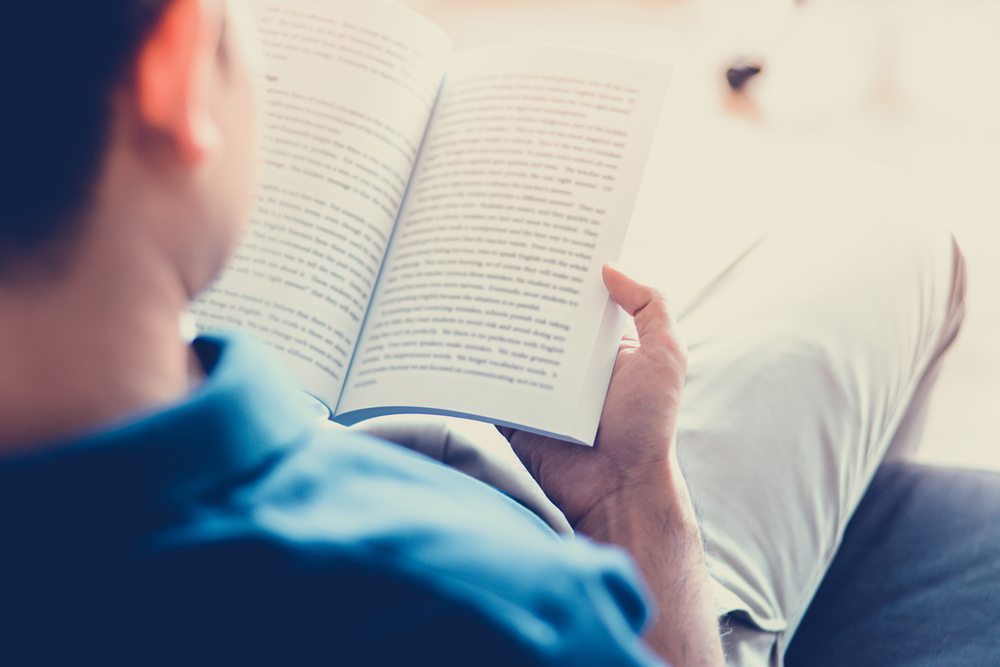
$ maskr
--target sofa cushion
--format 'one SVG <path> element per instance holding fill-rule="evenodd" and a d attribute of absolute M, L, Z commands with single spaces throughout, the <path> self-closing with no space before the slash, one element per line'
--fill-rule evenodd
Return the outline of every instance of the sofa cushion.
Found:
<path fill-rule="evenodd" d="M 893 667 L 985 666 L 1000 665 L 1000 473 L 928 467 L 909 463 L 886 463 L 881 467 L 846 530 L 843 543 L 785 655 L 786 667 L 864 666 Z"/>

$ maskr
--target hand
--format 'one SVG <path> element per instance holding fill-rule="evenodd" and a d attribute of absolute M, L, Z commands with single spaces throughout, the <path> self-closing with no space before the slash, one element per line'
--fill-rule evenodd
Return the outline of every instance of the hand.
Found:
<path fill-rule="evenodd" d="M 601 524 L 607 512 L 594 510 L 607 503 L 642 502 L 645 493 L 660 493 L 677 474 L 674 446 L 678 411 L 686 369 L 686 349 L 680 341 L 665 300 L 656 289 L 639 284 L 608 263 L 603 270 L 604 281 L 613 299 L 635 318 L 635 331 L 627 332 L 620 345 L 594 448 L 590 448 L 507 428 L 501 430 L 520 459 L 548 496 L 563 512 L 575 529 L 598 539 L 607 539 Z"/>
<path fill-rule="evenodd" d="M 620 345 L 595 444 L 590 448 L 510 429 L 501 429 L 520 459 L 552 501 L 563 511 L 575 530 L 598 540 L 615 543 L 630 551 L 658 604 L 659 614 L 643 636 L 652 648 L 676 667 L 722 666 L 725 661 L 720 639 L 713 593 L 691 500 L 675 457 L 677 417 L 687 365 L 686 353 L 662 295 L 656 290 L 635 282 L 616 269 L 605 264 L 603 278 L 614 300 L 634 317 L 637 335 L 626 335 Z"/>

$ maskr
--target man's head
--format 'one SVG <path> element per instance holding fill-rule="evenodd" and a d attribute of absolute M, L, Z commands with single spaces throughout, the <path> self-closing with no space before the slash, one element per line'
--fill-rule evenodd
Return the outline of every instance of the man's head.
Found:
<path fill-rule="evenodd" d="M 191 297 L 213 279 L 235 245 L 253 194 L 256 136 L 253 52 L 256 37 L 242 0 L 20 0 L 8 5 L 0 32 L 0 53 L 6 66 L 0 115 L 0 347 L 0 452 L 57 442 L 61 436 L 174 401 L 197 380 L 199 371 L 178 323 Z"/>
<path fill-rule="evenodd" d="M 0 55 L 9 66 L 4 77 L 5 101 L 0 110 L 0 285 L 26 277 L 55 279 L 74 262 L 89 238 L 125 233 L 151 243 L 177 263 L 188 291 L 200 289 L 220 267 L 235 239 L 253 185 L 254 145 L 252 39 L 246 38 L 248 20 L 241 0 L 50 0 L 46 2 L 18 2 L 5 9 L 6 28 L 0 43 Z M 113 217 L 118 228 L 100 230 Z"/>

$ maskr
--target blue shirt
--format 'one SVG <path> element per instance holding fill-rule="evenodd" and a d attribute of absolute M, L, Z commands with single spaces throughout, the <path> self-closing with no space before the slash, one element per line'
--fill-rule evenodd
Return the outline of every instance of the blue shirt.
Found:
<path fill-rule="evenodd" d="M 624 552 L 578 539 L 564 541 L 528 510 L 492 488 L 425 457 L 381 440 L 317 428 L 286 372 L 253 340 L 235 336 L 199 339 L 194 345 L 209 374 L 204 385 L 178 405 L 31 455 L 0 460 L 0 664 L 169 664 L 642 665 L 661 664 L 638 639 L 648 608 L 641 582 Z"/>

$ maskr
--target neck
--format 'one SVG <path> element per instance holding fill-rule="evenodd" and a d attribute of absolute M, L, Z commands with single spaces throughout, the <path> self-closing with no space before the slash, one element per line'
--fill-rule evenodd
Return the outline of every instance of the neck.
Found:
<path fill-rule="evenodd" d="M 66 274 L 47 282 L 0 285 L 0 449 L 0 453 L 36 449 L 73 434 L 178 400 L 191 386 L 189 345 L 181 338 L 178 322 L 187 305 L 187 291 L 166 257 L 157 254 L 155 245 L 138 239 L 99 231 L 116 228 L 105 224 L 86 234 Z"/>

